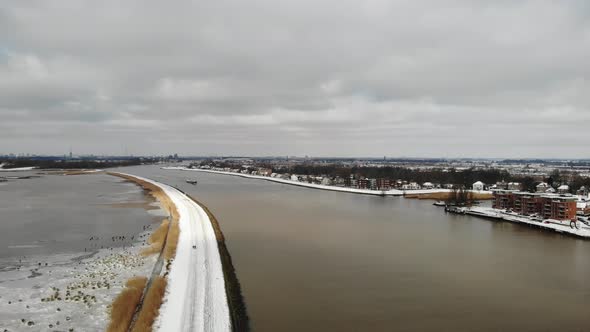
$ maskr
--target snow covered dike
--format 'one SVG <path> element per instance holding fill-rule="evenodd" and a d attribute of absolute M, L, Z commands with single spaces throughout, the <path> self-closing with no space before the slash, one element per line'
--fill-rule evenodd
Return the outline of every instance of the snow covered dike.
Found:
<path fill-rule="evenodd" d="M 183 167 L 162 167 L 162 169 L 170 170 L 193 171 L 235 176 L 246 178 L 263 180 L 285 184 L 316 189 L 333 191 L 380 196 L 400 196 L 404 195 L 404 191 L 398 190 L 392 190 L 386 191 L 362 189 L 322 185 L 288 180 L 277 178 L 247 174 L 228 172 L 211 170 L 201 169 L 195 169 Z"/>
<path fill-rule="evenodd" d="M 154 330 L 159 331 L 232 331 L 232 326 L 225 284 L 224 273 L 215 231 L 207 214 L 197 203 L 176 188 L 145 178 L 133 175 L 121 173 L 126 176 L 132 177 L 152 184 L 162 189 L 178 209 L 180 233 L 175 256 L 168 275 L 168 283 L 159 315 L 154 324 Z"/>
<path fill-rule="evenodd" d="M 582 223 L 578 222 L 578 228 L 572 228 L 569 222 L 561 222 L 557 220 L 548 219 L 543 221 L 535 221 L 528 217 L 506 212 L 488 207 L 472 207 L 470 208 L 458 208 L 456 213 L 463 213 L 469 215 L 477 216 L 489 219 L 501 220 L 538 228 L 545 230 L 564 234 L 583 238 L 590 239 L 590 227 Z"/>

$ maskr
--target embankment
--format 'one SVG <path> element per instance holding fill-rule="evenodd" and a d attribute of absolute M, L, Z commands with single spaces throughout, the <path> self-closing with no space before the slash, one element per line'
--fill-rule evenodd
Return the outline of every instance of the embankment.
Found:
<path fill-rule="evenodd" d="M 192 196 L 188 195 L 192 200 L 200 206 L 207 214 L 210 220 L 216 235 L 218 246 L 223 268 L 226 287 L 226 292 L 228 300 L 228 304 L 232 321 L 232 330 L 236 332 L 249 331 L 249 318 L 247 312 L 245 303 L 238 278 L 233 265 L 231 256 L 225 244 L 225 239 L 218 221 L 211 211 L 202 203 Z"/>
<path fill-rule="evenodd" d="M 416 199 L 444 200 L 448 200 L 451 196 L 452 192 L 449 190 L 444 191 L 419 192 L 414 192 L 408 191 L 404 196 L 405 198 Z M 493 195 L 491 192 L 481 191 L 468 191 L 468 199 L 473 200 L 486 200 L 493 199 Z"/>
<path fill-rule="evenodd" d="M 179 234 L 179 214 L 176 206 L 162 188 L 154 184 L 136 177 L 126 174 L 109 172 L 107 174 L 125 179 L 140 186 L 156 199 L 169 214 L 169 218 L 162 221 L 160 226 L 150 237 L 150 246 L 141 253 L 145 255 L 155 254 L 159 255 L 149 280 L 146 281 L 139 294 L 139 298 L 134 302 L 128 302 L 126 306 L 116 306 L 114 301 L 111 311 L 111 322 L 107 331 L 151 331 L 154 322 L 158 315 L 165 291 L 166 281 L 164 277 L 160 276 L 164 260 L 169 261 L 174 258 L 177 246 Z M 126 288 L 121 295 L 130 293 L 130 289 Z M 171 264 L 166 264 L 167 268 Z"/>
<path fill-rule="evenodd" d="M 164 167 L 161 169 L 175 170 L 190 171 L 211 173 L 218 174 L 241 177 L 245 178 L 262 180 L 284 184 L 315 189 L 340 192 L 368 195 L 381 196 L 399 196 L 403 195 L 403 191 L 397 190 L 391 190 L 387 191 L 363 189 L 358 189 L 354 188 L 333 186 L 308 183 L 304 182 L 294 181 L 277 178 L 247 174 L 219 171 L 200 169 L 194 169 L 182 167 Z"/>
<path fill-rule="evenodd" d="M 225 275 L 216 232 L 208 215 L 202 207 L 179 190 L 170 186 L 145 178 L 125 174 L 115 173 L 114 175 L 128 179 L 140 184 L 151 191 L 165 206 L 171 207 L 172 220 L 178 220 L 179 230 L 173 257 L 166 266 L 166 282 L 155 282 L 165 286 L 165 292 L 155 292 L 159 294 L 164 294 L 162 301 L 153 301 L 150 288 L 145 289 L 142 298 L 147 298 L 149 302 L 157 305 L 161 304 L 153 325 L 144 324 L 138 320 L 142 318 L 143 307 L 139 312 L 136 326 L 152 326 L 153 330 L 164 331 L 191 331 L 195 330 L 210 331 L 232 331 L 232 316 L 229 307 L 225 281 L 232 278 Z M 156 279 L 161 276 L 157 273 L 152 275 L 152 279 Z M 229 258 L 229 254 L 225 253 L 225 259 Z M 243 323 L 240 328 L 248 328 Z"/>

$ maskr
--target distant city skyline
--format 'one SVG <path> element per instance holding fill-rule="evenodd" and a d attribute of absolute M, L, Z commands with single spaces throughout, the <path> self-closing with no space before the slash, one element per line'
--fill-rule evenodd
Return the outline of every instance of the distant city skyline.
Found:
<path fill-rule="evenodd" d="M 287 1 L 279 3 L 272 0 L 192 2 L 51 1 L 6 0 L 0 4 L 0 154 L 17 153 L 66 155 L 70 152 L 101 155 L 211 155 L 262 156 L 283 155 L 337 157 L 544 158 L 589 159 L 590 87 L 590 2 L 581 0 L 561 1 L 438 1 L 378 0 L 356 1 Z"/>

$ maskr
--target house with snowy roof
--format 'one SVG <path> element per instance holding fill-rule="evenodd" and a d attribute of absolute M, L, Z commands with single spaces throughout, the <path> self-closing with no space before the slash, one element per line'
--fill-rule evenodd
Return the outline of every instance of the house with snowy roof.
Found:
<path fill-rule="evenodd" d="M 483 191 L 485 186 L 483 182 L 479 181 L 473 183 L 472 188 L 474 191 Z"/>

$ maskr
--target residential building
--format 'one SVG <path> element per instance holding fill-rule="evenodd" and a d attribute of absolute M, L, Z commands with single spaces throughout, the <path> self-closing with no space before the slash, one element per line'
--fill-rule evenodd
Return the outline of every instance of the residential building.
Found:
<path fill-rule="evenodd" d="M 522 188 L 521 184 L 517 182 L 509 182 L 507 185 L 507 189 L 510 190 L 521 190 Z"/>
<path fill-rule="evenodd" d="M 575 220 L 578 210 L 577 201 L 577 197 L 569 195 L 521 192 L 510 190 L 494 190 L 494 195 L 493 208 L 500 209 L 506 209 L 524 215 L 538 215 L 544 219 L 567 220 Z"/>
<path fill-rule="evenodd" d="M 510 190 L 502 189 L 498 189 L 493 191 L 494 197 L 493 204 L 492 202 L 492 207 L 498 209 L 512 209 L 514 206 L 514 192 L 516 191 Z"/>
<path fill-rule="evenodd" d="M 268 168 L 261 168 L 257 171 L 258 175 L 265 176 L 270 176 L 272 173 L 272 169 Z"/>
<path fill-rule="evenodd" d="M 569 193 L 569 188 L 570 190 L 569 186 L 564 184 L 565 185 L 562 185 L 557 188 L 557 192 L 561 194 L 564 194 Z"/>
<path fill-rule="evenodd" d="M 394 184 L 392 180 L 383 178 L 379 178 L 377 179 L 376 180 L 376 185 L 377 189 L 382 190 L 389 190 L 393 187 L 393 183 Z"/>
<path fill-rule="evenodd" d="M 543 218 L 547 219 L 566 220 L 575 220 L 577 211 L 577 198 L 573 196 L 553 195 L 546 195 L 542 196 L 543 200 L 543 207 L 542 214 Z"/>
<path fill-rule="evenodd" d="M 536 186 L 536 191 L 539 193 L 545 193 L 549 187 L 548 183 L 542 182 Z"/>
<path fill-rule="evenodd" d="M 410 182 L 410 183 L 402 185 L 401 189 L 404 190 L 416 190 L 420 189 L 420 186 L 415 182 Z"/>
<path fill-rule="evenodd" d="M 577 202 L 577 207 L 576 205 L 577 211 L 577 215 L 586 216 L 590 216 L 590 202 L 583 200 Z"/>
<path fill-rule="evenodd" d="M 587 197 L 589 193 L 588 188 L 585 186 L 581 186 L 576 192 L 576 194 L 583 197 Z"/>
<path fill-rule="evenodd" d="M 474 183 L 473 182 L 472 189 L 475 191 L 483 191 L 484 189 L 484 183 L 480 181 L 478 181 Z"/>
<path fill-rule="evenodd" d="M 370 189 L 370 183 L 368 178 L 359 178 L 357 182 L 357 187 L 360 189 Z"/>

